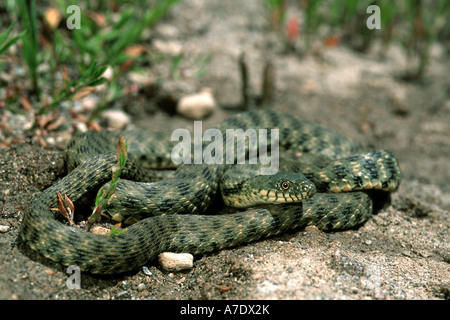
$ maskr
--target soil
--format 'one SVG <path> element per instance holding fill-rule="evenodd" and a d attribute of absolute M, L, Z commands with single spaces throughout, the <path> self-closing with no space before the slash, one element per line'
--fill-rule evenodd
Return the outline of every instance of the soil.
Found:
<path fill-rule="evenodd" d="M 24 209 L 37 194 L 66 174 L 63 148 L 73 132 L 68 125 L 47 134 L 46 141 L 55 143 L 44 148 L 31 130 L 22 130 L 28 120 L 0 110 L 11 131 L 4 134 L 8 147 L 0 150 L 0 225 L 9 227 L 0 237 L 0 299 L 342 299 L 450 299 L 449 213 L 450 203 L 450 80 L 448 73 L 450 62 L 448 49 L 438 44 L 432 46 L 430 64 L 422 82 L 404 82 L 400 76 L 409 65 L 402 51 L 392 44 L 381 58 L 377 45 L 367 53 L 357 53 L 344 44 L 332 47 L 321 47 L 313 55 L 285 51 L 283 38 L 269 28 L 267 14 L 262 1 L 210 1 L 198 0 L 181 2 L 173 7 L 169 16 L 159 23 L 146 45 L 151 49 L 157 39 L 171 45 L 180 44 L 184 55 L 179 67 L 182 72 L 179 78 L 169 79 L 152 91 L 145 87 L 114 103 L 111 108 L 125 110 L 133 121 L 129 128 L 173 129 L 193 126 L 191 121 L 172 111 L 176 95 L 198 92 L 203 87 L 212 88 L 219 107 L 203 122 L 203 128 L 211 127 L 219 121 L 239 111 L 241 84 L 237 60 L 241 53 L 245 53 L 250 73 L 250 84 L 254 93 L 260 94 L 262 69 L 269 59 L 276 71 L 275 96 L 271 108 L 324 125 L 374 148 L 390 149 L 398 156 L 403 178 L 399 191 L 393 194 L 391 204 L 358 229 L 341 232 L 323 232 L 312 226 L 295 233 L 195 258 L 193 269 L 175 273 L 164 271 L 156 262 L 149 262 L 146 274 L 141 270 L 107 277 L 82 274 L 81 289 L 69 289 L 66 284 L 69 275 L 61 267 L 15 245 Z M 211 56 L 203 76 L 191 76 L 199 56 Z M 169 75 L 171 59 L 151 67 L 155 75 Z M 290 14 L 300 14 L 294 5 Z"/>

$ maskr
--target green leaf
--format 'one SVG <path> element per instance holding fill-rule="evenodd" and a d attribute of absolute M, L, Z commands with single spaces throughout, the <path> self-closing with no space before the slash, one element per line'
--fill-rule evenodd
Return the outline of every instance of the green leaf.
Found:
<path fill-rule="evenodd" d="M 120 226 L 116 225 L 115 225 L 111 228 L 110 232 L 110 236 L 118 236 L 122 234 L 127 231 L 126 227 L 125 229 L 121 229 Z"/>
<path fill-rule="evenodd" d="M 101 204 L 99 203 L 103 200 L 103 196 L 104 186 L 102 187 L 98 190 L 95 202 L 96 205 Z"/>
<path fill-rule="evenodd" d="M 106 82 L 107 80 L 108 79 L 101 77 L 103 78 L 101 78 L 94 80 L 93 80 L 86 85 L 88 86 L 98 86 Z"/>
<path fill-rule="evenodd" d="M 106 71 L 107 67 L 106 65 L 101 65 L 97 67 L 96 68 L 94 71 L 93 77 L 98 78 Z"/>
<path fill-rule="evenodd" d="M 40 89 L 38 85 L 38 74 L 37 69 L 39 64 L 38 57 L 39 51 L 39 47 L 37 35 L 38 34 L 37 27 L 37 18 L 35 4 L 35 0 L 19 0 L 17 2 L 19 7 L 20 19 L 22 24 L 24 28 L 28 32 L 22 37 L 23 51 L 22 49 L 23 56 L 28 67 L 32 84 L 33 91 L 38 99 L 40 100 Z"/>
<path fill-rule="evenodd" d="M 3 43 L 6 38 L 8 35 L 10 30 L 9 29 L 7 33 L 5 33 L 5 38 L 3 39 L 0 39 L 0 45 L 1 43 L 0 50 L 0 54 L 4 53 L 8 48 L 14 44 L 21 38 L 26 34 L 26 30 L 22 31 L 19 35 L 13 37 L 4 43 Z M 2 38 L 4 34 L 1 34 Z"/>

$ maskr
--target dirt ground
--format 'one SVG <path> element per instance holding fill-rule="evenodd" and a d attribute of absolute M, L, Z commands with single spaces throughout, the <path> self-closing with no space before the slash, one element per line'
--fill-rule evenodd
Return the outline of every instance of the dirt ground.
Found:
<path fill-rule="evenodd" d="M 60 147 L 43 148 L 29 131 L 23 129 L 28 120 L 0 110 L 12 130 L 5 136 L 12 146 L 0 150 L 0 225 L 8 228 L 0 236 L 0 299 L 318 299 L 450 299 L 449 213 L 450 203 L 450 79 L 447 74 L 450 69 L 449 49 L 435 44 L 431 52 L 431 60 L 425 79 L 420 83 L 403 82 L 399 76 L 408 65 L 401 50 L 392 45 L 381 59 L 376 48 L 365 54 L 356 53 L 343 45 L 324 48 L 314 55 L 284 53 L 282 40 L 267 28 L 267 14 L 261 1 L 213 1 L 197 0 L 179 2 L 168 17 L 158 25 L 152 37 L 170 46 L 181 45 L 184 57 L 180 67 L 187 72 L 197 57 L 211 55 L 205 75 L 197 77 L 186 76 L 163 83 L 155 94 L 147 92 L 145 88 L 114 104 L 111 108 L 125 110 L 133 120 L 129 128 L 173 129 L 192 126 L 192 121 L 164 109 L 165 97 L 197 92 L 203 87 L 211 87 L 219 106 L 204 122 L 203 128 L 211 127 L 217 122 L 239 111 L 235 107 L 241 102 L 238 57 L 244 51 L 249 65 L 251 87 L 259 94 L 264 63 L 269 59 L 276 69 L 276 95 L 271 108 L 327 126 L 369 146 L 392 150 L 398 157 L 403 177 L 399 191 L 393 194 L 391 206 L 383 210 L 358 229 L 326 234 L 312 226 L 296 233 L 196 258 L 193 269 L 177 273 L 166 272 L 155 262 L 148 263 L 148 274 L 140 270 L 117 276 L 94 276 L 82 274 L 81 289 L 67 289 L 65 270 L 17 247 L 16 241 L 24 209 L 38 193 L 66 174 L 62 148 L 71 136 L 69 130 L 48 133 Z M 166 74 L 171 66 L 170 61 L 152 66 L 154 74 Z"/>

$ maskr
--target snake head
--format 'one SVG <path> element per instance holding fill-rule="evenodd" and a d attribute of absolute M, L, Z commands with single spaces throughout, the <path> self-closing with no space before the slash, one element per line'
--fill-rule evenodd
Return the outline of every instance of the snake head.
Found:
<path fill-rule="evenodd" d="M 281 171 L 273 175 L 257 175 L 244 180 L 234 191 L 239 188 L 239 192 L 222 192 L 225 204 L 235 207 L 248 207 L 260 204 L 277 204 L 298 202 L 309 199 L 316 193 L 316 186 L 302 174 Z"/>
<path fill-rule="evenodd" d="M 257 192 L 261 197 L 261 203 L 281 203 L 298 202 L 309 199 L 316 193 L 316 186 L 302 174 L 281 171 L 276 174 L 268 176 L 257 176 L 252 179 L 254 181 L 249 181 L 249 185 L 258 190 Z"/>

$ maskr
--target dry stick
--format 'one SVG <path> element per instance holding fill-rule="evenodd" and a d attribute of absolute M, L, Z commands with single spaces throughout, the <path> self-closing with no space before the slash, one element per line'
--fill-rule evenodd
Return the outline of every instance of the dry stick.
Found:
<path fill-rule="evenodd" d="M 267 108 L 273 101 L 274 100 L 275 88 L 275 68 L 273 64 L 269 61 L 267 61 L 264 67 L 262 83 L 261 96 L 261 105 L 263 109 Z"/>
<path fill-rule="evenodd" d="M 261 105 L 263 109 L 268 106 L 273 102 L 275 89 L 275 68 L 271 61 L 267 61 L 265 64 L 262 77 L 261 98 L 257 103 Z M 247 61 L 244 53 L 242 53 L 239 58 L 239 67 L 241 75 L 242 87 L 241 85 L 242 105 L 245 110 L 251 110 L 255 102 L 256 101 L 252 101 L 250 85 L 249 84 L 249 74 Z"/>
<path fill-rule="evenodd" d="M 239 58 L 239 67 L 241 75 L 242 87 L 241 85 L 242 104 L 244 109 L 246 110 L 250 110 L 251 108 L 250 85 L 249 87 L 249 76 L 248 67 L 245 55 L 245 53 L 242 53 Z"/>

